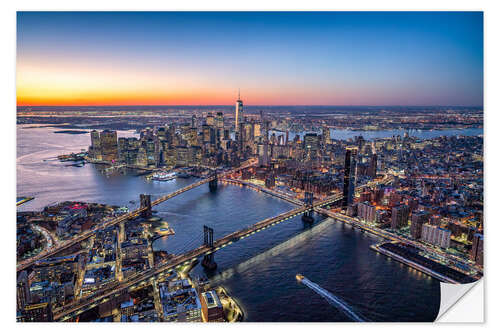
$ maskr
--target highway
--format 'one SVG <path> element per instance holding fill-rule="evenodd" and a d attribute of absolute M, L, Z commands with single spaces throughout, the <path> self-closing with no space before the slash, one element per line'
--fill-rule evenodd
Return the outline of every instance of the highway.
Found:
<path fill-rule="evenodd" d="M 38 225 L 34 224 L 32 224 L 31 227 L 40 233 L 45 237 L 47 245 L 45 246 L 48 248 L 52 247 L 56 242 L 55 239 L 51 233 L 46 229 Z"/>
<path fill-rule="evenodd" d="M 281 199 L 287 201 L 296 205 L 303 205 L 302 201 L 298 199 L 283 193 L 249 182 L 238 179 L 225 178 L 221 180 L 226 183 L 238 185 L 246 186 L 257 191 L 266 193 L 272 195 Z"/>
<path fill-rule="evenodd" d="M 225 178 L 221 181 L 228 183 L 247 186 L 252 189 L 266 193 L 287 201 L 296 205 L 302 205 L 305 203 L 297 198 L 289 195 L 285 193 L 268 188 L 251 182 L 238 179 Z M 385 175 L 382 179 L 376 180 L 371 181 L 364 185 L 358 186 L 355 191 L 358 193 L 367 187 L 374 186 L 382 184 L 387 184 L 393 181 L 392 177 Z M 327 197 L 327 200 L 337 200 L 337 195 L 332 195 L 334 196 Z"/>
<path fill-rule="evenodd" d="M 456 262 L 467 267 L 471 268 L 471 270 L 477 270 L 477 267 L 472 268 L 472 263 L 458 257 L 444 253 L 440 250 L 425 245 L 418 241 L 415 241 L 388 231 L 360 222 L 358 219 L 334 212 L 319 207 L 315 207 L 315 211 L 330 217 L 334 219 L 348 224 L 371 233 L 388 240 L 409 244 L 423 251 L 434 254 L 437 257 L 444 261 L 451 262 L 456 270 L 462 271 L 463 273 L 467 273 L 456 267 Z"/>

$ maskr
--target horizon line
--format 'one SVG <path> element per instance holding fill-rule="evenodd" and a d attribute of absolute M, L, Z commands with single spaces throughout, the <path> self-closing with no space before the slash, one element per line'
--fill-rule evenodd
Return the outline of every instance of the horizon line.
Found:
<path fill-rule="evenodd" d="M 246 107 L 465 107 L 484 108 L 484 105 L 464 105 L 442 104 L 396 104 L 376 105 L 366 104 L 352 105 L 330 104 L 245 104 Z M 87 105 L 84 104 L 80 105 L 16 105 L 16 108 L 27 107 L 187 107 L 200 106 L 213 107 L 233 107 L 233 104 L 124 104 L 116 105 L 112 104 L 106 105 Z"/>

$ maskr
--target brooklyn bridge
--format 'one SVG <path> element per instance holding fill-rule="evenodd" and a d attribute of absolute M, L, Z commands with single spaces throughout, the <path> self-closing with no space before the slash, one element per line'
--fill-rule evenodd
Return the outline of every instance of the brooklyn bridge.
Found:
<path fill-rule="evenodd" d="M 203 257 L 202 265 L 208 268 L 212 268 L 216 266 L 214 255 L 217 251 L 243 239 L 300 215 L 309 219 L 314 210 L 340 202 L 343 198 L 342 194 L 336 194 L 321 200 L 314 200 L 312 193 L 306 193 L 304 202 L 293 198 L 287 200 L 299 206 L 296 208 L 273 217 L 268 218 L 237 231 L 228 234 L 217 240 L 213 239 L 213 229 L 203 226 L 203 242 L 196 248 L 174 256 L 166 263 L 157 265 L 128 277 L 128 278 L 110 285 L 86 297 L 77 298 L 72 302 L 53 310 L 54 320 L 63 321 L 68 321 L 84 312 L 123 294 L 130 290 L 134 290 L 154 281 L 159 277 L 164 277 L 172 273 L 175 269 L 189 264 Z M 231 174 L 255 165 L 256 161 L 250 159 L 239 167 L 218 174 L 214 171 L 210 176 L 173 192 L 160 197 L 152 201 L 150 195 L 141 195 L 140 208 L 112 219 L 103 222 L 94 228 L 41 253 L 36 257 L 21 263 L 16 267 L 18 271 L 28 268 L 38 260 L 52 256 L 77 244 L 89 238 L 99 231 L 107 228 L 141 216 L 147 217 L 151 216 L 151 208 L 157 205 L 192 189 L 208 183 L 211 190 L 217 188 L 217 181 L 226 177 Z M 388 181 L 385 177 L 382 181 L 371 183 L 363 186 L 369 186 Z M 360 186 L 357 190 L 361 190 Z"/>

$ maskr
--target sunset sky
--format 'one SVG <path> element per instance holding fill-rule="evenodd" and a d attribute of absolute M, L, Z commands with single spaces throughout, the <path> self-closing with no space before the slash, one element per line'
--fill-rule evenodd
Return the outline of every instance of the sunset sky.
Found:
<path fill-rule="evenodd" d="M 17 16 L 17 102 L 19 106 L 33 105 L 228 105 L 234 103 L 239 87 L 245 104 L 256 105 L 466 105 L 483 106 L 483 13 L 438 12 L 434 13 L 360 12 L 356 13 L 328 12 L 255 13 L 245 12 L 19 12 Z"/>

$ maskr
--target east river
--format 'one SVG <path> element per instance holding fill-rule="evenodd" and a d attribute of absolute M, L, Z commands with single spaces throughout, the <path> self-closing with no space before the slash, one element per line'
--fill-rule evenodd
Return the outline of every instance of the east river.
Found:
<path fill-rule="evenodd" d="M 370 321 L 433 321 L 438 314 L 440 301 L 440 287 L 438 281 L 373 251 L 368 247 L 381 239 L 354 229 L 348 226 L 317 216 L 313 227 L 305 227 L 299 216 L 237 242 L 217 252 L 214 257 L 218 265 L 217 271 L 209 277 L 215 284 L 224 286 L 243 309 L 246 321 L 349 321 L 347 317 L 314 292 L 296 281 L 295 276 L 298 272 L 345 301 L 357 312 Z M 90 134 L 76 134 L 54 133 L 55 128 L 32 128 L 28 125 L 17 125 L 17 196 L 35 196 L 32 201 L 20 206 L 17 210 L 39 210 L 49 204 L 67 200 L 98 202 L 136 208 L 140 192 L 156 196 L 168 193 L 187 185 L 197 179 L 179 179 L 167 182 L 148 182 L 142 176 L 126 175 L 105 176 L 95 165 L 87 164 L 80 168 L 54 159 L 57 155 L 86 149 L 90 143 Z M 203 240 L 203 225 L 213 227 L 215 239 L 264 219 L 292 209 L 293 205 L 271 196 L 238 186 L 219 184 L 218 191 L 211 193 L 206 185 L 196 188 L 156 206 L 155 210 L 175 231 L 175 235 L 157 240 L 154 247 L 174 254 L 199 246 Z M 193 271 L 194 276 L 205 274 L 199 264 Z M 118 137 L 136 135 L 131 131 L 119 131 Z M 459 129 L 451 135 L 461 134 Z"/>

